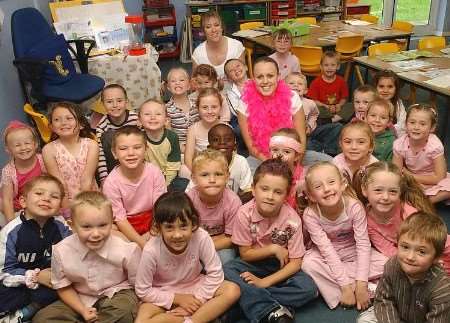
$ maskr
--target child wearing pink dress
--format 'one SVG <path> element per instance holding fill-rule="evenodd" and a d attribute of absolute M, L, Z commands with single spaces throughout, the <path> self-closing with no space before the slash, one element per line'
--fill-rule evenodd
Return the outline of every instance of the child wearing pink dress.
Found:
<path fill-rule="evenodd" d="M 240 297 L 239 288 L 235 284 L 225 281 L 220 260 L 216 252 L 212 239 L 206 231 L 199 227 L 199 217 L 192 203 L 186 194 L 181 192 L 170 192 L 162 195 L 155 204 L 152 237 L 145 246 L 138 270 L 135 287 L 136 293 L 142 302 L 136 322 L 150 322 L 165 318 L 167 322 L 204 322 L 213 321 L 230 307 Z"/>
<path fill-rule="evenodd" d="M 400 226 L 404 220 L 417 211 L 421 211 L 430 214 L 434 214 L 434 209 L 431 203 L 422 190 L 420 186 L 411 175 L 402 174 L 399 168 L 394 164 L 380 161 L 372 164 L 367 167 L 363 173 L 357 175 L 354 183 L 360 183 L 356 189 L 359 199 L 366 205 L 369 237 L 373 246 L 387 257 L 391 257 L 397 254 L 398 246 L 398 233 Z M 449 234 L 441 259 L 444 268 L 450 275 L 450 236 Z"/>
<path fill-rule="evenodd" d="M 423 104 L 416 104 L 411 106 L 407 113 L 406 120 L 406 134 L 394 141 L 393 148 L 394 155 L 393 161 L 404 173 L 411 174 L 423 187 L 425 193 L 433 203 L 450 200 L 450 173 L 447 172 L 447 164 L 445 158 L 443 145 L 439 138 L 433 133 L 436 127 L 437 121 L 437 113 L 434 107 Z"/>
<path fill-rule="evenodd" d="M 92 139 L 88 122 L 81 112 L 81 108 L 75 104 L 67 102 L 59 102 L 54 105 L 49 114 L 50 124 L 52 131 L 52 141 L 44 146 L 42 153 L 45 165 L 48 171 L 48 173 L 58 178 L 64 185 L 66 194 L 62 204 L 65 216 L 71 216 L 68 208 L 75 195 L 82 191 L 98 189 L 95 177 L 98 162 L 99 150 L 97 142 Z"/>
<path fill-rule="evenodd" d="M 31 179 L 40 175 L 46 171 L 42 157 L 37 151 L 39 146 L 39 141 L 33 129 L 28 125 L 16 120 L 12 120 L 6 127 L 3 133 L 4 143 L 7 153 L 11 156 L 10 160 L 3 168 L 1 173 L 0 192 L 0 228 L 3 224 L 2 213 L 5 217 L 4 221 L 8 222 L 14 219 L 16 215 L 15 212 L 19 211 L 22 207 L 19 200 L 25 185 Z"/>
<path fill-rule="evenodd" d="M 350 186 L 346 183 L 337 167 L 329 162 L 321 162 L 310 167 L 306 175 L 306 192 L 310 204 L 305 210 L 303 216 L 304 224 L 309 233 L 314 246 L 306 252 L 302 267 L 304 271 L 312 277 L 329 308 L 334 308 L 340 304 L 344 306 L 356 306 L 358 310 L 366 309 L 369 304 L 368 282 L 381 276 L 386 257 L 371 248 L 367 230 L 367 221 L 365 212 L 361 203 L 352 197 Z"/>
<path fill-rule="evenodd" d="M 374 147 L 374 137 L 372 131 L 366 122 L 358 121 L 350 123 L 343 127 L 340 135 L 339 142 L 342 151 L 343 152 L 333 158 L 333 162 L 346 177 L 351 182 L 355 173 L 374 162 L 378 161 L 372 154 Z"/>
<path fill-rule="evenodd" d="M 187 192 L 200 217 L 200 226 L 207 231 L 212 238 L 217 252 L 223 265 L 236 257 L 236 253 L 231 241 L 231 237 L 236 214 L 241 205 L 241 201 L 236 193 L 226 187 L 229 175 L 227 159 L 223 153 L 219 151 L 211 149 L 207 149 L 199 154 L 194 158 L 192 178 L 195 186 Z"/>

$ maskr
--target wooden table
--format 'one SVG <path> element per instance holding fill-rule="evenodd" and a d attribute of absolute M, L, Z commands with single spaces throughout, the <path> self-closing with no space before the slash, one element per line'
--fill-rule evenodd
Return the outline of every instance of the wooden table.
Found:
<path fill-rule="evenodd" d="M 335 47 L 337 37 L 356 35 L 364 35 L 364 42 L 367 43 L 373 41 L 377 42 L 385 40 L 396 39 L 407 39 L 408 45 L 409 48 L 410 37 L 412 33 L 396 30 L 380 25 L 354 26 L 347 24 L 342 21 L 333 21 L 329 22 L 322 22 L 317 27 L 313 26 L 310 27 L 310 33 L 307 35 L 293 38 L 293 46 L 298 46 L 302 45 L 324 47 Z M 241 38 L 270 50 L 274 49 L 271 35 L 266 35 L 253 38 L 243 37 Z M 334 40 L 326 40 L 320 39 L 327 36 L 335 36 Z"/>
<path fill-rule="evenodd" d="M 397 74 L 400 79 L 408 83 L 436 94 L 442 95 L 450 99 L 450 88 L 445 88 L 433 86 L 425 82 L 430 79 L 429 78 L 416 71 L 404 71 L 397 68 L 395 66 L 388 62 L 383 61 L 376 57 L 361 56 L 363 57 L 354 57 L 353 59 L 357 64 L 371 69 L 378 70 L 382 70 L 389 69 L 393 71 Z M 450 69 L 450 56 L 443 56 L 442 57 L 432 58 L 418 58 L 431 63 L 434 65 L 423 69 L 426 70 L 431 68 L 446 69 Z"/>

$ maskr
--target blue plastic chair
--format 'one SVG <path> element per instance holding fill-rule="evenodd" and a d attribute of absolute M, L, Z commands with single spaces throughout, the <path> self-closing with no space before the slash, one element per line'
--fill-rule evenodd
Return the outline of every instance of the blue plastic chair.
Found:
<path fill-rule="evenodd" d="M 11 25 L 12 39 L 15 58 L 13 63 L 18 69 L 22 86 L 27 102 L 31 103 L 32 97 L 39 109 L 45 107 L 48 102 L 69 101 L 80 103 L 93 97 L 101 91 L 105 83 L 103 79 L 97 76 L 87 74 L 87 58 L 94 41 L 87 41 L 91 45 L 86 53 L 84 47 L 83 40 L 75 42 L 77 49 L 83 48 L 83 52 L 77 53 L 70 48 L 62 35 L 56 35 L 40 12 L 34 8 L 24 8 L 15 11 L 11 18 Z M 73 51 L 83 73 L 77 73 L 70 54 L 69 50 Z M 31 90 L 28 94 L 27 87 L 31 83 Z"/>

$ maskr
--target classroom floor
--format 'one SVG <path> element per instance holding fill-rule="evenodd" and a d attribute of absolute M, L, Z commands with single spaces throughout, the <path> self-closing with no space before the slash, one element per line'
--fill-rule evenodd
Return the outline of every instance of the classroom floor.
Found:
<path fill-rule="evenodd" d="M 296 322 L 309 323 L 355 323 L 358 315 L 358 311 L 354 309 L 343 309 L 341 306 L 331 311 L 321 297 L 318 299 L 296 310 Z M 448 169 L 450 169 L 450 127 L 447 109 L 449 108 L 447 99 L 438 95 L 437 104 L 440 116 L 437 133 L 440 138 L 445 138 L 444 143 L 446 154 Z M 189 71 L 191 71 L 191 64 L 181 64 L 177 59 L 165 59 L 158 62 L 161 70 L 162 78 L 165 79 L 170 68 L 181 65 Z M 437 208 L 439 213 L 446 223 L 450 233 L 450 207 L 440 203 Z M 417 89 L 417 102 L 429 102 L 429 97 L 427 92 Z M 408 86 L 405 86 L 402 90 L 402 97 L 407 97 Z M 237 323 L 245 323 L 250 321 L 242 319 Z M 356 81 L 354 81 L 352 88 L 356 88 Z M 361 70 L 364 74 L 364 69 Z"/>

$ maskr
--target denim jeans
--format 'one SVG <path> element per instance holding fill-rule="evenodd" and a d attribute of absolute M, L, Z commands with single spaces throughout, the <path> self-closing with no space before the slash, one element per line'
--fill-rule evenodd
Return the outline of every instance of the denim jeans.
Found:
<path fill-rule="evenodd" d="M 335 122 L 337 123 L 330 123 L 319 125 L 312 132 L 308 138 L 307 147 L 308 150 L 313 150 L 318 152 L 322 152 L 331 156 L 336 156 L 340 151 L 338 143 L 341 130 L 343 126 L 341 123 Z"/>
<path fill-rule="evenodd" d="M 236 259 L 227 263 L 224 267 L 225 279 L 239 285 L 241 292 L 239 303 L 242 310 L 251 323 L 258 323 L 263 319 L 271 312 L 279 307 L 280 305 L 292 307 L 300 307 L 318 296 L 318 291 L 316 285 L 308 275 L 301 271 L 290 277 L 286 280 L 268 288 L 260 288 L 245 282 L 240 276 L 240 274 L 247 271 L 261 278 L 265 277 L 272 274 L 280 269 L 279 261 L 275 258 L 271 258 L 261 261 L 250 263 L 244 261 L 240 259 Z"/>
<path fill-rule="evenodd" d="M 230 248 L 226 249 L 222 249 L 217 251 L 217 253 L 221 261 L 222 265 L 223 266 L 230 261 L 235 259 L 236 257 L 236 250 L 233 248 Z"/>

